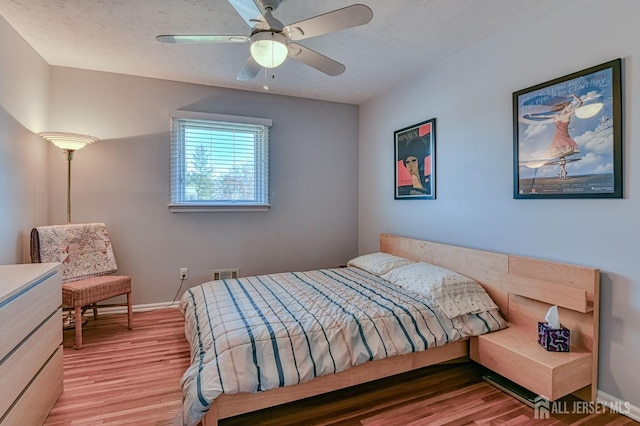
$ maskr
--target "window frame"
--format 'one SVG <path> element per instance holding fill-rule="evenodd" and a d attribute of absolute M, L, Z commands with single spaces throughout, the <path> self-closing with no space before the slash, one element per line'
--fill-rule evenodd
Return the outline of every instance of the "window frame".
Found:
<path fill-rule="evenodd" d="M 170 124 L 171 128 L 170 135 L 170 198 L 169 209 L 173 212 L 221 212 L 244 211 L 268 211 L 270 207 L 270 192 L 269 159 L 270 129 L 272 125 L 272 119 L 209 113 L 177 110 L 170 113 Z M 234 124 L 249 124 L 265 127 L 266 136 L 262 142 L 264 146 L 261 158 L 256 158 L 255 163 L 261 162 L 263 166 L 258 179 L 265 180 L 264 185 L 265 202 L 227 201 L 197 201 L 184 199 L 185 190 L 184 175 L 186 168 L 185 161 L 180 159 L 184 157 L 185 144 L 184 137 L 177 137 L 174 127 L 174 119 L 210 121 L 215 122 L 222 122 Z"/>

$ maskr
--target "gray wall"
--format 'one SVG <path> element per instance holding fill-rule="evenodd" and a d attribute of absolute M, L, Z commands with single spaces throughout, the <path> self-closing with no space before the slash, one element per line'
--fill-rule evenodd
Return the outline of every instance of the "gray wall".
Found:
<path fill-rule="evenodd" d="M 640 3 L 636 0 L 618 0 L 610 2 L 580 0 L 559 3 L 554 14 L 514 25 L 509 30 L 483 41 L 430 69 L 425 69 L 421 76 L 360 107 L 359 251 L 363 253 L 378 249 L 378 233 L 387 232 L 458 245 L 597 267 L 602 270 L 599 390 L 640 407 L 640 373 L 637 362 L 640 358 L 640 264 L 638 257 L 640 202 L 640 177 L 636 165 L 640 164 L 640 151 L 635 144 L 640 137 L 637 118 L 640 107 L 639 29 Z M 543 200 L 513 200 L 512 92 L 608 61 L 619 57 L 624 58 L 624 141 L 625 199 Z M 393 200 L 393 131 L 437 116 L 437 201 Z"/>
<path fill-rule="evenodd" d="M 109 229 L 120 272 L 132 275 L 134 304 L 141 304 L 171 301 L 178 292 L 180 267 L 189 267 L 188 287 L 210 280 L 210 269 L 238 266 L 242 275 L 338 266 L 357 253 L 358 106 L 348 105 L 98 72 L 51 67 L 50 130 L 92 134 L 103 139 L 75 153 L 72 165 L 72 222 L 105 222 Z M 170 112 L 177 109 L 273 119 L 271 134 L 271 210 L 266 212 L 171 213 L 168 208 L 169 198 Z M 62 152 L 49 150 L 49 224 L 64 223 L 66 212 L 66 162 Z"/>
<path fill-rule="evenodd" d="M 61 152 L 33 134 L 41 130 L 56 130 L 94 134 L 104 139 L 77 153 L 73 165 L 73 221 L 105 221 L 110 228 L 121 272 L 134 275 L 135 304 L 170 301 L 178 289 L 178 267 L 190 267 L 189 287 L 207 279 L 210 267 L 239 266 L 243 274 L 332 266 L 356 254 L 376 250 L 380 231 L 602 268 L 600 371 L 600 390 L 640 407 L 639 375 L 635 360 L 640 359 L 640 264 L 637 259 L 640 178 L 633 167 L 640 159 L 633 142 L 640 133 L 635 122 L 640 96 L 636 16 L 640 16 L 640 4 L 635 0 L 598 1 L 584 0 L 563 3 L 555 15 L 520 24 L 451 58 L 414 80 L 360 107 L 358 136 L 358 107 L 63 68 L 50 68 L 0 17 L 0 263 L 27 263 L 29 229 L 35 225 L 65 222 L 65 160 Z M 511 92 L 618 57 L 625 59 L 625 200 L 512 200 Z M 167 208 L 169 180 L 168 112 L 177 108 L 273 118 L 272 172 L 273 208 L 269 213 L 171 214 Z M 393 201 L 393 131 L 431 117 L 438 117 L 438 199 L 434 201 Z M 564 226 L 560 218 L 571 218 L 572 226 Z"/>
<path fill-rule="evenodd" d="M 47 143 L 33 133 L 44 130 L 47 124 L 47 109 L 49 74 L 49 66 L 0 16 L 0 264 L 22 263 L 28 256 L 28 235 L 32 225 L 46 221 L 47 199 Z"/>
<path fill-rule="evenodd" d="M 0 17 L 0 239 L 0 263 L 29 263 L 29 231 L 33 226 L 66 223 L 66 158 L 61 151 L 34 134 L 43 130 L 93 134 L 103 139 L 76 153 L 72 165 L 72 219 L 73 223 L 99 221 L 108 224 L 121 272 L 134 278 L 134 304 L 170 302 L 179 290 L 178 268 L 189 267 L 189 279 L 181 290 L 208 280 L 212 268 L 239 267 L 242 275 L 338 266 L 357 253 L 358 106 L 318 101 L 50 66 Z M 170 213 L 169 208 L 169 113 L 176 109 L 271 118 L 271 211 L 265 212 L 221 213 Z"/>

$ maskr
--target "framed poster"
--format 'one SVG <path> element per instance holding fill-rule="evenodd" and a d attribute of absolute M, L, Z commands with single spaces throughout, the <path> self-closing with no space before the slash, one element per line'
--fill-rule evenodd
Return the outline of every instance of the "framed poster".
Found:
<path fill-rule="evenodd" d="M 436 118 L 428 120 L 394 132 L 395 156 L 395 199 L 435 199 L 435 154 Z"/>
<path fill-rule="evenodd" d="M 622 198 L 622 116 L 621 93 L 621 59 L 618 59 L 513 93 L 514 159 L 514 198 Z"/>

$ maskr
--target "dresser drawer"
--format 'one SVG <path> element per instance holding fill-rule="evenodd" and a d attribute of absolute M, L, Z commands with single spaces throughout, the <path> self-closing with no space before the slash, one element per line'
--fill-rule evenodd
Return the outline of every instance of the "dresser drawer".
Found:
<path fill-rule="evenodd" d="M 12 296 L 0 304 L 0 322 L 3 330 L 2 343 L 0 347 L 0 360 L 4 359 L 18 344 L 44 321 L 50 314 L 58 309 L 62 303 L 61 279 L 60 274 L 53 274 L 36 282 Z"/>
<path fill-rule="evenodd" d="M 5 425 L 42 425 L 61 394 L 63 389 L 63 350 L 61 345 L 51 357 L 21 396 L 14 406 L 0 420 L 0 424 Z"/>
<path fill-rule="evenodd" d="M 24 425 L 41 425 L 46 419 L 53 406 L 62 392 L 63 384 L 62 320 L 61 305 L 61 275 L 57 262 L 46 264 L 32 264 L 0 265 L 0 324 L 2 324 L 2 337 L 0 341 L 0 426 Z"/>
<path fill-rule="evenodd" d="M 62 320 L 61 309 L 57 309 L 52 315 L 25 340 L 0 364 L 0 377 L 2 377 L 2 387 L 0 387 L 0 413 L 5 412 L 17 398 L 50 357 L 62 343 Z"/>

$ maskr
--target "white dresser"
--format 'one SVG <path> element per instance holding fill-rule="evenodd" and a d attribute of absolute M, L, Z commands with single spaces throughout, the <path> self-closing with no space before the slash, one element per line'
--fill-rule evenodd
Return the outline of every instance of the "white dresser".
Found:
<path fill-rule="evenodd" d="M 61 276 L 57 263 L 40 264 L 0 265 L 0 328 L 1 332 L 0 347 L 0 425 L 6 426 L 21 425 L 42 425 L 63 390 L 63 370 L 61 292 Z"/>

